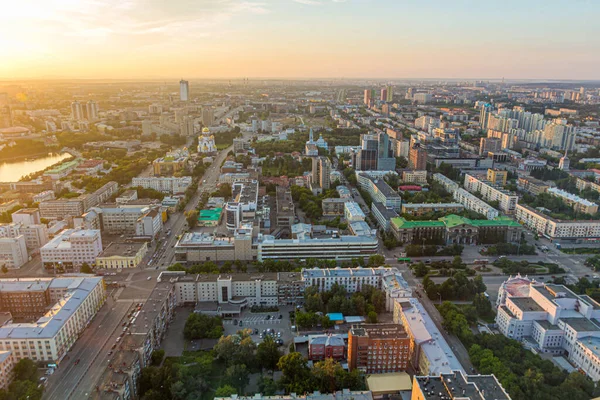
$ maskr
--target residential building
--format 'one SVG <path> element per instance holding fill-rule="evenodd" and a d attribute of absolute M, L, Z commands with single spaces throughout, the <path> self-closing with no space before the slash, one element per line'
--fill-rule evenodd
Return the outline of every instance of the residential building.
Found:
<path fill-rule="evenodd" d="M 139 204 L 128 203 L 124 204 L 104 204 L 97 208 L 100 219 L 100 227 L 103 232 L 111 234 L 123 234 L 134 235 L 153 238 L 156 237 L 162 228 L 162 216 L 157 206 L 150 204 Z"/>
<path fill-rule="evenodd" d="M 416 170 L 426 170 L 427 158 L 427 152 L 420 146 L 415 144 L 410 148 L 409 155 L 409 168 Z"/>
<path fill-rule="evenodd" d="M 462 371 L 452 371 L 449 373 L 443 373 L 438 375 L 426 376 L 414 376 L 412 389 L 411 400 L 438 400 L 446 398 L 449 399 L 472 400 L 511 400 L 511 398 L 494 375 L 467 375 Z"/>
<path fill-rule="evenodd" d="M 489 152 L 495 153 L 499 153 L 502 149 L 502 139 L 494 137 L 485 137 L 480 139 L 479 156 L 487 156 Z"/>
<path fill-rule="evenodd" d="M 313 335 L 309 336 L 308 349 L 308 360 L 324 360 L 328 358 L 331 358 L 335 360 L 341 360 L 345 358 L 346 354 L 346 346 L 342 335 L 329 334 L 325 335 Z"/>
<path fill-rule="evenodd" d="M 48 227 L 44 224 L 34 224 L 32 225 L 20 225 L 20 232 L 25 238 L 26 246 L 29 252 L 32 253 L 36 252 L 49 241 Z"/>
<path fill-rule="evenodd" d="M 499 212 L 494 208 L 484 201 L 463 189 L 459 187 L 453 194 L 454 199 L 459 203 L 463 205 L 467 209 L 478 213 L 484 215 L 487 219 L 492 220 L 499 216 Z"/>
<path fill-rule="evenodd" d="M 185 80 L 181 80 L 180 83 L 180 100 L 186 102 L 189 100 L 189 82 Z"/>
<path fill-rule="evenodd" d="M 10 383 L 11 383 L 14 377 L 14 373 L 13 369 L 15 364 L 13 355 L 11 351 L 0 351 L 0 389 L 8 391 Z"/>
<path fill-rule="evenodd" d="M 556 197 L 558 197 L 565 202 L 565 203 L 573 208 L 575 212 L 580 212 L 586 214 L 596 214 L 598 211 L 598 205 L 588 200 L 560 189 L 552 187 L 553 188 L 548 188 L 546 192 Z"/>
<path fill-rule="evenodd" d="M 535 178 L 527 176 L 519 176 L 517 183 L 517 188 L 522 191 L 524 191 L 536 196 L 547 191 L 551 186 L 545 182 Z"/>
<path fill-rule="evenodd" d="M 6 279 L 0 280 L 0 294 L 11 292 L 18 296 L 26 296 L 27 291 L 43 292 L 47 290 L 50 296 L 50 302 L 44 293 L 42 297 L 46 305 L 45 309 L 36 316 L 37 321 L 29 323 L 11 323 L 0 326 L 0 351 L 11 351 L 15 361 L 25 358 L 31 359 L 35 362 L 43 362 L 47 364 L 59 364 L 105 301 L 106 295 L 104 283 L 102 277 L 81 277 L 44 278 L 35 278 Z"/>
<path fill-rule="evenodd" d="M 295 208 L 290 189 L 281 186 L 277 186 L 276 189 L 277 222 L 277 227 L 291 227 L 294 223 L 296 217 L 295 214 Z"/>
<path fill-rule="evenodd" d="M 373 201 L 371 205 L 371 211 L 381 229 L 383 229 L 386 233 L 390 228 L 390 222 L 392 218 L 398 217 L 397 212 L 392 208 L 388 208 L 382 203 L 377 201 Z"/>
<path fill-rule="evenodd" d="M 25 238 L 22 234 L 15 237 L 4 237 L 0 238 L 0 265 L 10 269 L 20 268 L 22 266 L 28 261 L 28 256 Z"/>
<path fill-rule="evenodd" d="M 518 204 L 515 217 L 517 221 L 551 240 L 572 241 L 577 241 L 600 238 L 600 220 L 559 220 L 547 215 L 540 211 L 525 205 Z"/>
<path fill-rule="evenodd" d="M 415 216 L 420 216 L 428 214 L 444 213 L 447 214 L 458 213 L 462 212 L 466 207 L 459 203 L 403 203 L 401 211 L 402 214 L 407 214 Z"/>
<path fill-rule="evenodd" d="M 54 191 L 50 190 L 40 192 L 32 197 L 33 202 L 38 203 L 40 203 L 44 201 L 51 200 L 55 199 L 55 195 Z"/>
<path fill-rule="evenodd" d="M 348 335 L 348 366 L 350 370 L 358 369 L 366 374 L 389 373 L 401 371 L 406 371 L 410 366 L 410 362 L 413 356 L 414 344 L 412 340 L 401 324 L 381 324 L 367 324 L 353 325 L 350 329 Z"/>
<path fill-rule="evenodd" d="M 441 184 L 448 193 L 452 194 L 460 188 L 459 184 L 456 182 L 445 176 L 440 173 L 435 173 L 433 176 L 433 180 L 436 182 Z"/>
<path fill-rule="evenodd" d="M 496 185 L 505 186 L 507 181 L 508 173 L 509 172 L 505 170 L 491 169 L 491 168 L 487 170 L 487 180 L 491 182 Z"/>
<path fill-rule="evenodd" d="M 113 242 L 108 245 L 96 258 L 96 264 L 97 268 L 108 269 L 118 269 L 135 268 L 139 266 L 148 250 L 146 242 L 117 243 Z"/>
<path fill-rule="evenodd" d="M 600 192 L 600 184 L 593 182 L 577 177 L 576 180 L 576 188 L 579 190 L 583 190 L 590 189 L 596 192 Z"/>
<path fill-rule="evenodd" d="M 24 225 L 30 225 L 41 224 L 41 219 L 39 209 L 33 208 L 23 208 L 11 214 L 11 218 L 14 223 L 18 223 Z"/>
<path fill-rule="evenodd" d="M 239 396 L 235 394 L 228 397 L 215 397 L 216 400 L 344 400 L 348 399 L 359 400 L 373 400 L 373 394 L 369 391 L 352 391 L 348 389 L 344 389 L 341 391 L 337 391 L 334 393 L 321 393 L 317 391 L 312 393 L 300 394 L 293 393 L 286 395 L 267 396 L 260 394 L 256 394 L 253 396 Z"/>
<path fill-rule="evenodd" d="M 465 174 L 464 188 L 471 193 L 480 193 L 484 201 L 488 202 L 498 202 L 498 208 L 502 211 L 508 214 L 514 214 L 516 210 L 516 206 L 518 201 L 518 197 L 515 193 L 505 190 L 491 182 L 481 177 Z"/>
<path fill-rule="evenodd" d="M 414 170 L 410 171 L 403 171 L 402 176 L 402 181 L 406 183 L 427 184 L 427 171 L 425 170 Z"/>
<path fill-rule="evenodd" d="M 214 116 L 214 108 L 211 106 L 203 106 L 202 109 L 202 122 L 204 126 L 204 127 L 208 127 L 213 126 L 215 121 Z"/>
<path fill-rule="evenodd" d="M 183 177 L 133 177 L 131 185 L 133 187 L 141 187 L 147 189 L 153 189 L 162 193 L 175 194 L 183 194 L 192 183 L 192 177 L 188 176 Z"/>
<path fill-rule="evenodd" d="M 42 264 L 47 268 L 60 267 L 70 269 L 76 266 L 80 266 L 84 263 L 91 265 L 95 264 L 96 258 L 102 251 L 102 242 L 99 230 L 84 230 L 66 229 L 61 232 L 45 245 L 40 250 Z"/>
<path fill-rule="evenodd" d="M 232 201 L 225 204 L 225 217 L 226 225 L 229 231 L 233 231 L 241 226 L 242 223 L 253 221 L 256 215 L 258 200 L 258 188 L 259 184 L 257 180 L 241 180 L 233 183 L 232 188 Z"/>
<path fill-rule="evenodd" d="M 326 157 L 316 157 L 312 159 L 312 165 L 311 186 L 314 192 L 316 189 L 319 193 L 330 188 L 330 184 L 331 164 L 330 160 Z"/>
<path fill-rule="evenodd" d="M 381 178 L 374 178 L 367 172 L 358 172 L 356 173 L 358 184 L 361 188 L 369 193 L 373 200 L 384 204 L 386 208 L 390 208 L 396 211 L 399 211 L 401 207 L 401 196 L 395 191 Z"/>
<path fill-rule="evenodd" d="M 347 201 L 351 201 L 351 197 L 349 198 L 327 198 L 322 200 L 323 215 L 328 216 L 340 216 L 344 215 L 345 204 Z"/>
<path fill-rule="evenodd" d="M 496 243 L 500 241 L 511 243 L 520 241 L 522 226 L 518 223 L 508 218 L 493 220 L 473 220 L 455 215 L 449 215 L 434 221 L 409 221 L 400 217 L 392 219 L 391 224 L 392 232 L 398 240 L 404 243 L 412 243 L 421 244 L 425 241 L 433 242 L 439 244 L 464 244 L 471 245 L 487 243 Z"/>

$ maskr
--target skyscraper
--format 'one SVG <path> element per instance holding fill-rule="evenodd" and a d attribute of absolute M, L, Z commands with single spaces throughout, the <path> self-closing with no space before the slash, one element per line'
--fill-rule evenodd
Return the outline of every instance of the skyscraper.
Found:
<path fill-rule="evenodd" d="M 480 125 L 483 130 L 487 129 L 488 127 L 489 118 L 493 110 L 493 106 L 489 104 L 486 104 L 482 106 L 480 113 Z"/>
<path fill-rule="evenodd" d="M 181 80 L 180 83 L 180 100 L 183 101 L 188 101 L 189 99 L 189 82 L 185 80 Z"/>
<path fill-rule="evenodd" d="M 312 160 L 312 182 L 313 186 L 317 186 L 324 190 L 330 189 L 330 182 L 331 164 L 330 160 L 326 157 L 313 157 Z"/>
<path fill-rule="evenodd" d="M 372 91 L 369 89 L 365 89 L 364 92 L 364 97 L 363 101 L 365 105 L 369 106 L 372 100 Z"/>
<path fill-rule="evenodd" d="M 93 122 L 98 120 L 98 107 L 96 102 L 92 100 L 89 100 L 86 105 L 87 118 L 89 122 L 90 121 Z"/>
<path fill-rule="evenodd" d="M 71 108 L 72 118 L 75 120 L 79 121 L 83 119 L 83 112 L 82 105 L 77 101 L 75 101 L 71 103 Z"/>
<path fill-rule="evenodd" d="M 388 102 L 393 102 L 393 87 L 390 85 L 389 84 L 386 88 L 387 92 L 387 96 L 385 101 Z"/>
<path fill-rule="evenodd" d="M 386 89 L 385 87 L 381 89 L 380 94 L 380 101 L 384 102 L 387 101 L 387 87 Z"/>

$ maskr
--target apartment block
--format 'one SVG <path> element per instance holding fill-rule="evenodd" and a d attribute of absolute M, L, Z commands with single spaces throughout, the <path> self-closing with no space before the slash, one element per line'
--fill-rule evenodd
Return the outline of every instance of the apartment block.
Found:
<path fill-rule="evenodd" d="M 508 214 L 514 214 L 516 210 L 516 206 L 518 201 L 518 197 L 515 193 L 505 190 L 491 182 L 483 178 L 466 174 L 464 184 L 464 188 L 471 193 L 480 193 L 484 201 L 489 202 L 497 201 L 499 205 L 500 210 Z"/>
<path fill-rule="evenodd" d="M 403 203 L 401 211 L 402 214 L 407 214 L 417 216 L 421 216 L 426 214 L 435 213 L 458 213 L 462 212 L 465 208 L 462 204 L 458 203 Z"/>
<path fill-rule="evenodd" d="M 492 220 L 498 217 L 500 213 L 496 209 L 477 197 L 463 189 L 459 187 L 453 194 L 454 199 L 459 203 L 463 205 L 467 209 L 476 212 L 485 216 L 488 220 Z"/>
<path fill-rule="evenodd" d="M 0 238 L 0 265 L 10 269 L 19 268 L 25 264 L 28 260 L 28 255 L 25 238 L 22 234 L 15 237 L 6 237 Z"/>
<path fill-rule="evenodd" d="M 15 364 L 14 358 L 11 351 L 0 351 L 0 389 L 4 390 L 8 390 L 9 386 L 12 381 L 14 377 L 14 373 L 13 369 Z"/>
<path fill-rule="evenodd" d="M 425 170 L 410 170 L 408 171 L 403 171 L 402 176 L 402 181 L 407 183 L 426 184 L 427 182 L 427 171 Z"/>
<path fill-rule="evenodd" d="M 567 192 L 563 190 L 556 188 L 549 188 L 546 192 L 563 200 L 567 204 L 572 207 L 575 211 L 587 214 L 594 214 L 598 212 L 598 205 L 588 200 Z"/>
<path fill-rule="evenodd" d="M 559 220 L 551 217 L 538 210 L 525 205 L 518 204 L 515 217 L 517 221 L 544 236 L 552 240 L 560 239 L 567 241 L 575 241 L 579 240 L 600 238 L 600 220 Z"/>
<path fill-rule="evenodd" d="M 184 177 L 133 177 L 131 187 L 141 187 L 147 189 L 153 189 L 162 193 L 175 194 L 183 194 L 192 183 L 192 179 L 189 175 Z"/>
<path fill-rule="evenodd" d="M 487 177 L 486 175 L 487 180 L 491 182 L 496 185 L 504 186 L 507 183 L 508 171 L 504 170 L 492 169 L 491 168 L 487 170 Z"/>
<path fill-rule="evenodd" d="M 410 367 L 410 362 L 413 356 L 414 344 L 409 335 L 401 325 L 389 323 L 391 324 L 365 324 L 355 325 L 350 328 L 348 335 L 348 366 L 350 370 L 358 369 L 366 374 L 389 373 L 405 371 Z"/>
<path fill-rule="evenodd" d="M 452 194 L 457 190 L 460 188 L 459 184 L 456 182 L 445 176 L 440 173 L 435 173 L 433 176 L 433 180 L 438 183 L 441 184 L 448 193 Z"/>
<path fill-rule="evenodd" d="M 545 182 L 532 177 L 524 176 L 520 176 L 517 181 L 517 188 L 522 191 L 524 191 L 536 196 L 547 191 L 551 186 Z"/>

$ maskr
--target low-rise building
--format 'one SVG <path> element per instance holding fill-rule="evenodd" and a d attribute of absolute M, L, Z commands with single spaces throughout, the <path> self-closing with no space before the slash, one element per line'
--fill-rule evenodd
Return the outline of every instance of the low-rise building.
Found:
<path fill-rule="evenodd" d="M 175 194 L 183 194 L 192 183 L 192 177 L 188 176 L 180 177 L 175 177 L 171 176 L 169 177 L 133 177 L 131 185 L 133 187 L 141 187 L 147 189 L 153 189 L 162 193 Z"/>
<path fill-rule="evenodd" d="M 451 214 L 437 220 L 423 221 L 409 221 L 400 217 L 391 220 L 391 229 L 397 240 L 406 243 L 420 243 L 424 240 L 441 244 L 464 244 L 471 245 L 487 243 L 496 243 L 500 241 L 511 243 L 520 241 L 522 227 L 519 223 L 507 218 L 502 218 L 494 220 L 474 220 Z"/>
<path fill-rule="evenodd" d="M 411 400 L 437 400 L 444 399 L 477 400 L 511 400 L 511 398 L 494 375 L 467 375 L 461 371 L 451 371 L 453 372 L 429 376 L 414 376 L 413 381 Z"/>
<path fill-rule="evenodd" d="M 117 243 L 112 242 L 96 257 L 96 264 L 97 268 L 108 269 L 115 269 L 136 268 L 141 263 L 143 258 L 147 252 L 147 242 Z"/>
<path fill-rule="evenodd" d="M 62 219 L 68 216 L 80 216 L 84 211 L 83 202 L 79 199 L 75 198 L 73 199 L 60 199 L 45 201 L 39 204 L 39 208 L 41 217 L 47 219 Z"/>
<path fill-rule="evenodd" d="M 24 225 L 30 225 L 41 224 L 41 219 L 39 209 L 33 208 L 23 208 L 11 214 L 12 222 L 17 223 Z"/>
<path fill-rule="evenodd" d="M 78 159 L 70 161 L 67 161 L 59 165 L 45 171 L 42 175 L 49 177 L 53 180 L 58 180 L 65 177 L 71 173 L 79 164 L 81 160 Z"/>
<path fill-rule="evenodd" d="M 4 390 L 8 390 L 9 386 L 12 381 L 14 377 L 14 373 L 13 369 L 15 364 L 13 355 L 11 351 L 0 351 L 0 389 Z"/>
<path fill-rule="evenodd" d="M 189 155 L 187 151 L 178 150 L 178 151 L 169 152 L 163 157 L 158 158 L 153 161 L 153 172 L 155 176 L 173 176 L 173 174 L 186 168 L 187 162 L 189 158 Z"/>
<path fill-rule="evenodd" d="M 328 358 L 331 358 L 335 360 L 340 360 L 345 358 L 346 354 L 346 346 L 342 335 L 331 335 L 313 335 L 309 336 L 308 349 L 308 358 L 311 360 L 324 360 Z"/>
<path fill-rule="evenodd" d="M 467 209 L 478 213 L 484 215 L 487 219 L 492 220 L 498 217 L 500 213 L 496 209 L 474 195 L 459 187 L 453 194 L 454 199 L 461 204 Z"/>
<path fill-rule="evenodd" d="M 588 200 L 567 192 L 563 190 L 556 188 L 549 188 L 546 192 L 563 200 L 567 204 L 572 207 L 576 212 L 580 212 L 586 214 L 594 214 L 598 212 L 598 205 Z"/>
<path fill-rule="evenodd" d="M 518 189 L 529 193 L 536 196 L 547 191 L 551 186 L 545 182 L 535 178 L 527 176 L 519 176 L 517 183 L 517 187 Z"/>
<path fill-rule="evenodd" d="M 40 249 L 42 263 L 45 268 L 63 268 L 70 269 L 76 266 L 80 266 L 84 263 L 91 265 L 95 264 L 96 258 L 102 251 L 102 242 L 99 230 L 82 230 L 68 229 L 62 231 L 49 242 Z"/>
<path fill-rule="evenodd" d="M 347 222 L 351 222 L 364 221 L 366 217 L 364 213 L 358 203 L 352 201 L 344 202 L 344 216 Z"/>
<path fill-rule="evenodd" d="M 507 183 L 508 171 L 489 168 L 487 171 L 487 177 L 486 175 L 487 181 L 488 181 L 496 185 L 504 186 Z"/>
<path fill-rule="evenodd" d="M 411 360 L 413 356 L 414 347 L 414 343 L 402 325 L 394 324 L 381 324 L 365 324 L 355 325 L 350 328 L 348 335 L 348 366 L 350 370 L 358 369 L 366 374 L 389 373 L 407 370 L 410 366 Z"/>
<path fill-rule="evenodd" d="M 600 220 L 559 220 L 545 214 L 541 211 L 537 210 L 525 205 L 518 204 L 516 211 L 516 220 L 527 227 L 552 240 L 576 241 L 580 240 L 600 238 Z"/>
<path fill-rule="evenodd" d="M 340 216 L 344 215 L 345 203 L 348 201 L 352 201 L 350 195 L 350 198 L 327 198 L 322 200 L 323 215 L 328 216 Z"/>
<path fill-rule="evenodd" d="M 402 176 L 402 181 L 407 183 L 426 184 L 427 182 L 427 171 L 425 170 L 409 170 L 407 171 L 403 171 Z"/>
<path fill-rule="evenodd" d="M 290 227 L 294 224 L 295 218 L 295 208 L 291 193 L 291 192 L 288 188 L 277 186 L 276 191 L 277 220 L 277 227 Z"/>
<path fill-rule="evenodd" d="M 384 204 L 376 201 L 373 201 L 371 205 L 371 210 L 372 214 L 375 218 L 380 228 L 387 232 L 390 228 L 390 223 L 391 219 L 398 217 L 397 213 L 394 209 L 385 207 Z"/>
<path fill-rule="evenodd" d="M 401 211 L 402 214 L 407 214 L 415 216 L 420 216 L 428 214 L 443 213 L 449 214 L 452 213 L 458 213 L 462 212 L 465 208 L 462 204 L 458 203 L 403 203 Z"/>
<path fill-rule="evenodd" d="M 28 254 L 24 235 L 19 235 L 15 237 L 4 237 L 0 238 L 0 266 L 2 266 L 10 269 L 19 268 L 25 264 L 28 260 Z"/>

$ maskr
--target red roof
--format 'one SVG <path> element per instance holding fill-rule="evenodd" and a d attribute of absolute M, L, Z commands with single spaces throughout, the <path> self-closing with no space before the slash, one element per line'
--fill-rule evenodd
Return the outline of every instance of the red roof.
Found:
<path fill-rule="evenodd" d="M 422 187 L 421 186 L 413 185 L 406 185 L 404 186 L 399 186 L 398 189 L 402 191 L 421 191 L 422 189 Z"/>

